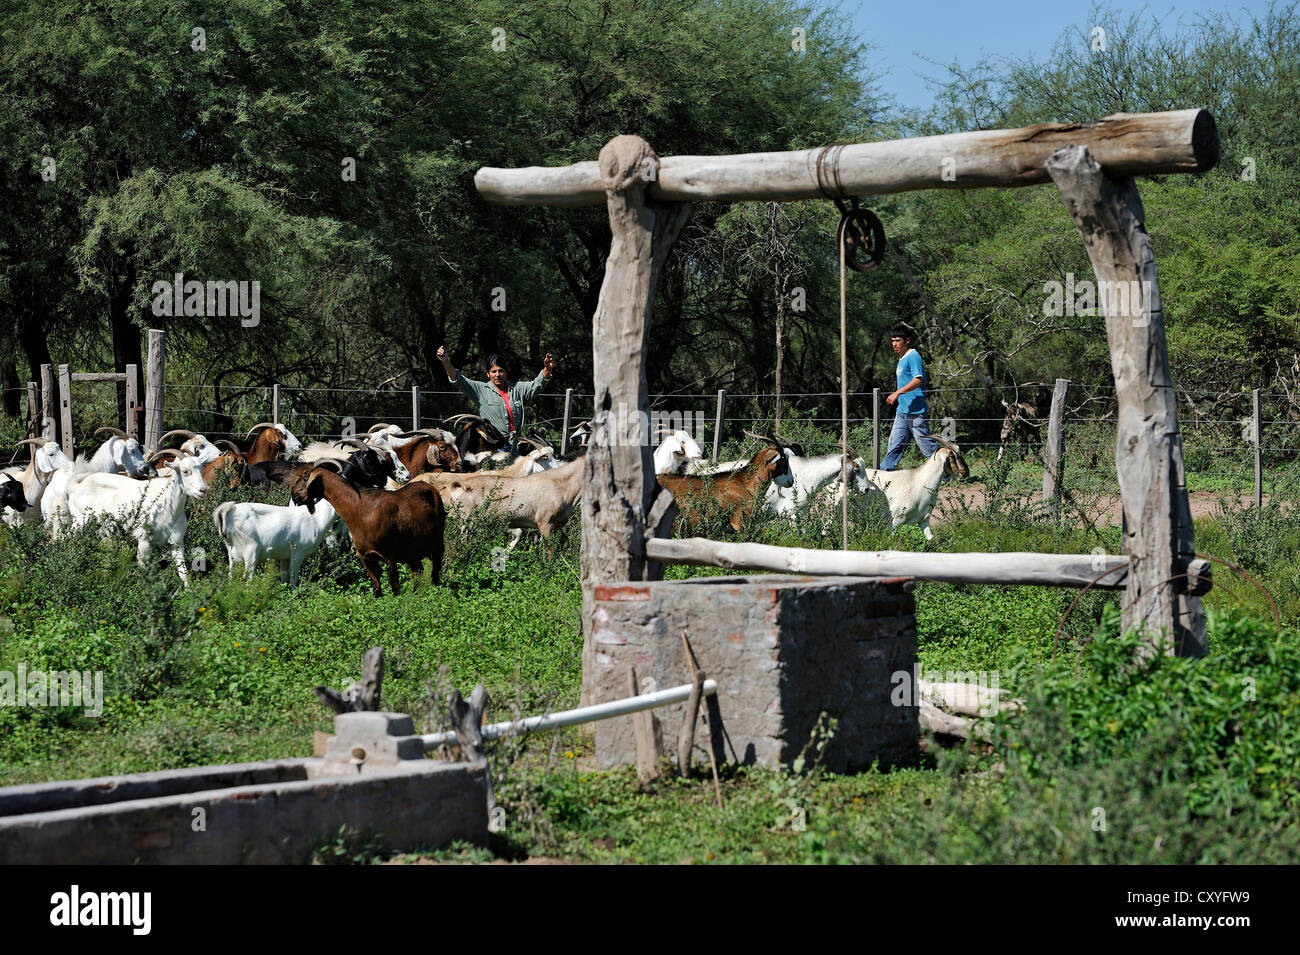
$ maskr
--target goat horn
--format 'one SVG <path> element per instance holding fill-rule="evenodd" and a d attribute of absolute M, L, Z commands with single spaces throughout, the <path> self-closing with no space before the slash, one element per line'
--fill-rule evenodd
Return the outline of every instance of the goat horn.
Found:
<path fill-rule="evenodd" d="M 281 426 L 273 422 L 261 422 L 252 426 L 246 436 L 250 436 L 259 429 L 266 428 L 273 428 L 277 429 Z"/>
<path fill-rule="evenodd" d="M 233 442 L 226 439 L 218 439 L 212 443 L 219 447 L 224 446 L 234 453 L 239 454 L 244 453 Z"/>
<path fill-rule="evenodd" d="M 395 425 L 381 422 L 372 426 L 366 433 L 369 435 L 381 430 L 396 427 Z"/>
<path fill-rule="evenodd" d="M 176 449 L 161 449 L 148 456 L 146 462 L 152 464 L 160 458 L 164 456 L 169 456 L 174 459 L 181 456 L 180 452 Z"/>
<path fill-rule="evenodd" d="M 95 430 L 94 435 L 97 436 L 103 431 L 107 431 L 123 439 L 127 439 L 128 435 L 123 431 L 117 428 L 108 426 L 104 426 Z"/>
<path fill-rule="evenodd" d="M 371 450 L 371 446 L 356 438 L 346 438 L 336 442 L 336 445 L 341 444 L 345 444 L 354 446 L 360 449 Z"/>
<path fill-rule="evenodd" d="M 159 448 L 171 437 L 178 434 L 183 435 L 188 439 L 193 439 L 199 436 L 196 433 L 185 429 L 174 429 L 167 432 L 158 439 Z"/>
<path fill-rule="evenodd" d="M 486 422 L 486 419 L 481 416 L 469 413 L 463 413 L 444 420 L 444 425 L 460 421 L 463 419 L 468 419 L 480 422 Z"/>

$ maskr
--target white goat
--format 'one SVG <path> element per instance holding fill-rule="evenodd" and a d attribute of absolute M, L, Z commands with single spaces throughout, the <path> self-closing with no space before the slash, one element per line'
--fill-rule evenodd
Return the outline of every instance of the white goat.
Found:
<path fill-rule="evenodd" d="M 258 566 L 267 558 L 277 560 L 281 578 L 292 589 L 296 586 L 302 562 L 320 546 L 335 520 L 336 512 L 326 500 L 315 504 L 314 513 L 303 506 L 281 506 L 247 502 L 227 502 L 217 507 L 213 515 L 214 524 L 226 547 L 231 576 L 237 561 L 244 564 L 246 578 L 251 580 Z"/>
<path fill-rule="evenodd" d="M 582 492 L 584 460 L 564 462 L 560 467 L 521 477 L 509 477 L 500 472 L 476 472 L 465 474 L 439 472 L 417 475 L 411 482 L 427 482 L 437 488 L 446 508 L 450 510 L 453 504 L 458 504 L 467 510 L 492 504 L 509 520 L 509 526 L 517 529 L 536 528 L 543 537 L 548 537 L 564 525 L 572 513 Z M 515 535 L 512 548 L 521 535 Z"/>
<path fill-rule="evenodd" d="M 114 474 L 92 473 L 72 477 L 67 492 L 67 506 L 75 526 L 82 526 L 93 517 L 106 518 L 106 526 L 116 521 L 128 529 L 137 542 L 137 560 L 144 565 L 152 545 L 169 547 L 182 582 L 189 583 L 183 544 L 187 524 L 185 496 L 201 499 L 207 495 L 207 486 L 203 480 L 201 466 L 192 458 L 184 457 L 161 469 L 157 478 L 138 480 Z"/>
<path fill-rule="evenodd" d="M 860 493 L 881 493 L 890 517 L 892 530 L 907 523 L 919 526 L 927 540 L 934 538 L 929 526 L 929 518 L 937 500 L 939 488 L 945 474 L 967 477 L 969 470 L 956 445 L 938 439 L 942 445 L 924 464 L 917 468 L 888 471 L 866 468 L 859 458 L 860 467 L 855 470 L 856 488 Z M 828 491 L 827 498 L 838 504 L 840 487 L 837 483 Z"/>
<path fill-rule="evenodd" d="M 50 484 L 62 469 L 72 469 L 73 463 L 66 456 L 57 442 L 36 438 L 28 438 L 18 443 L 32 445 L 33 450 L 31 458 L 26 466 L 5 469 L 4 474 L 22 485 L 28 508 L 20 512 L 7 506 L 3 508 L 3 520 L 12 527 L 24 522 L 38 519 L 41 512 L 39 506 L 47 495 Z"/>
<path fill-rule="evenodd" d="M 839 487 L 839 479 L 842 472 L 842 454 L 832 454 L 801 458 L 789 448 L 784 448 L 793 480 L 790 487 L 783 487 L 774 482 L 770 483 L 765 491 L 764 506 L 771 512 L 792 518 L 800 504 L 810 501 L 820 490 L 833 482 Z M 850 477 L 861 483 L 865 475 L 865 466 L 861 458 L 851 458 Z"/>
<path fill-rule="evenodd" d="M 148 464 L 137 440 L 129 437 L 119 429 L 108 427 L 101 427 L 94 432 L 96 436 L 105 431 L 111 432 L 111 437 L 98 448 L 90 459 L 79 456 L 77 462 L 77 473 L 112 473 L 123 472 L 129 476 L 135 476 L 148 471 Z"/>
<path fill-rule="evenodd" d="M 158 442 L 160 448 L 172 435 L 184 435 L 187 440 L 180 445 L 178 449 L 182 454 L 193 456 L 200 465 L 206 465 L 221 456 L 222 450 L 204 436 L 185 429 L 174 429 L 161 436 Z"/>
<path fill-rule="evenodd" d="M 703 461 L 703 452 L 697 443 L 687 431 L 679 429 L 667 432 L 665 437 L 654 453 L 654 462 L 655 474 L 683 474 L 690 463 L 694 461 Z"/>

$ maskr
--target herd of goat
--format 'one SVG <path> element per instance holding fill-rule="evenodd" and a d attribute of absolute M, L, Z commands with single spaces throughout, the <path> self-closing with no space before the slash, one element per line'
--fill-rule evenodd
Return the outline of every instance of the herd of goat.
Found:
<path fill-rule="evenodd" d="M 137 559 L 143 564 L 155 548 L 169 551 L 181 580 L 189 582 L 185 555 L 186 497 L 202 500 L 217 480 L 236 486 L 273 482 L 289 488 L 291 505 L 227 501 L 216 508 L 212 517 L 226 549 L 231 574 L 240 562 L 249 578 L 266 559 L 278 561 L 282 578 L 293 588 L 302 563 L 341 521 L 378 597 L 384 569 L 393 593 L 398 593 L 398 564 L 406 564 L 417 576 L 428 557 L 433 583 L 439 583 L 446 513 L 451 509 L 498 508 L 514 531 L 513 547 L 527 528 L 549 537 L 567 522 L 582 495 L 584 451 L 592 429 L 586 422 L 572 432 L 576 453 L 562 456 L 536 432 L 521 440 L 519 456 L 502 450 L 506 440 L 478 415 L 460 415 L 440 427 L 411 430 L 381 423 L 361 437 L 304 445 L 283 425 L 264 421 L 250 429 L 248 449 L 178 428 L 160 437 L 159 446 L 180 437 L 180 446 L 145 453 L 135 439 L 112 427 L 97 430 L 110 436 L 90 455 L 70 460 L 55 441 L 27 437 L 19 444 L 32 446 L 29 462 L 0 470 L 0 502 L 6 524 L 41 520 L 54 538 L 98 518 L 104 527 L 121 526 L 137 541 Z M 677 499 L 682 523 L 693 527 L 708 508 L 720 508 L 738 533 L 759 506 L 788 517 L 804 502 L 837 503 L 843 491 L 841 454 L 805 456 L 801 447 L 773 435 L 751 435 L 764 445 L 752 458 L 711 465 L 687 431 L 665 431 L 652 459 L 659 483 Z M 916 523 L 930 539 L 929 518 L 945 476 L 969 474 L 957 446 L 945 442 L 920 468 L 887 472 L 867 468 L 862 458 L 850 454 L 849 487 L 860 494 L 877 494 L 894 527 Z"/>

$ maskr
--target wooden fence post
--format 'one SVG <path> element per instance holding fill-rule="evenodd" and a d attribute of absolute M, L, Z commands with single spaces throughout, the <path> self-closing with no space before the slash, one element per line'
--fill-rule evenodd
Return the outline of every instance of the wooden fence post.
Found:
<path fill-rule="evenodd" d="M 165 331 L 150 328 L 149 332 L 146 374 L 145 447 L 149 452 L 157 450 L 158 443 L 162 435 L 165 368 Z"/>
<path fill-rule="evenodd" d="M 273 383 L 272 388 L 272 412 L 271 421 L 276 424 L 280 424 L 280 387 L 279 383 Z"/>
<path fill-rule="evenodd" d="M 55 382 L 52 365 L 43 363 L 40 368 L 41 382 L 41 434 L 47 440 L 57 440 L 58 436 L 55 415 Z"/>
<path fill-rule="evenodd" d="M 138 383 L 138 364 L 126 364 L 125 369 L 126 378 L 125 387 L 125 409 L 126 413 L 125 430 L 129 438 L 139 439 L 139 406 Z"/>
<path fill-rule="evenodd" d="M 417 431 L 421 426 L 420 390 L 418 385 L 413 385 L 411 390 L 412 404 L 412 430 Z"/>
<path fill-rule="evenodd" d="M 1048 432 L 1044 447 L 1044 468 L 1042 490 L 1042 498 L 1053 521 L 1057 520 L 1060 515 L 1059 497 L 1062 485 L 1064 447 L 1063 416 L 1070 383 L 1068 379 L 1058 378 L 1055 383 L 1050 409 Z"/>
<path fill-rule="evenodd" d="M 723 412 L 725 400 L 725 390 L 719 389 L 717 396 L 717 404 L 716 408 L 714 437 L 712 449 L 712 462 L 717 463 L 719 455 L 720 441 L 723 419 Z"/>
<path fill-rule="evenodd" d="M 38 384 L 34 381 L 29 381 L 27 387 L 28 421 L 25 437 L 36 437 L 41 434 L 41 430 Z"/>
<path fill-rule="evenodd" d="M 1188 502 L 1176 402 L 1169 365 L 1155 261 L 1139 192 L 1131 178 L 1113 179 L 1103 171 L 1087 148 L 1073 144 L 1057 149 L 1045 163 L 1084 241 L 1101 293 L 1118 407 L 1116 462 L 1125 518 L 1124 551 L 1132 561 L 1121 618 L 1124 630 L 1142 628 L 1149 637 L 1141 653 L 1153 653 L 1159 640 L 1172 640 L 1163 646 L 1180 655 L 1202 656 L 1206 649 L 1205 621 L 1200 597 L 1190 592 L 1188 575 L 1194 556 L 1193 529 Z"/>
<path fill-rule="evenodd" d="M 879 429 L 880 409 L 880 388 L 873 388 L 872 399 L 872 449 L 873 469 L 878 469 L 880 465 L 880 433 Z"/>
<path fill-rule="evenodd" d="M 61 443 L 64 454 L 70 458 L 74 457 L 74 443 L 71 406 L 71 383 L 70 366 L 66 364 L 60 364 L 58 368 L 60 401 Z"/>
<path fill-rule="evenodd" d="M 1254 448 L 1254 491 L 1255 505 L 1257 509 L 1262 508 L 1262 431 L 1261 408 L 1261 394 L 1260 389 L 1252 389 L 1253 429 L 1252 436 Z"/>
<path fill-rule="evenodd" d="M 573 392 L 573 388 L 566 388 L 564 404 L 561 443 L 561 456 L 566 455 L 571 419 L 571 411 Z"/>
<path fill-rule="evenodd" d="M 593 624 L 596 588 L 605 583 L 659 579 L 663 568 L 645 558 L 644 537 L 668 533 L 675 511 L 655 480 L 652 449 L 640 428 L 648 411 L 645 344 L 660 275 L 669 250 L 691 214 L 688 203 L 647 203 L 644 190 L 654 181 L 659 157 L 641 137 L 620 134 L 602 148 L 599 161 L 612 239 L 598 303 L 593 315 L 593 359 L 594 411 L 591 437 L 585 458 L 582 500 L 583 672 L 581 700 L 586 703 L 594 699 L 595 651 Z"/>

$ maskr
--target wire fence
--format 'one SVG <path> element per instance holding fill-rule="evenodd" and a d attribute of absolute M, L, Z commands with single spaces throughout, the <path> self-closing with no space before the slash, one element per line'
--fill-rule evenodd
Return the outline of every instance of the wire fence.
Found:
<path fill-rule="evenodd" d="M 473 410 L 460 392 L 427 389 L 244 387 L 232 390 L 217 406 L 212 387 L 167 383 L 163 393 L 163 428 L 184 428 L 216 438 L 242 439 L 257 422 L 279 420 L 304 440 L 352 437 L 384 422 L 406 427 L 435 426 L 447 417 Z M 1300 445 L 1300 395 L 1261 391 L 1257 429 L 1250 390 L 1232 394 L 1178 389 L 1177 402 L 1185 465 L 1190 475 L 1215 476 L 1223 487 L 1249 489 L 1254 481 L 1256 430 L 1263 469 L 1292 478 Z M 1023 387 L 939 387 L 926 391 L 931 431 L 957 443 L 972 463 L 1001 456 L 1022 466 L 1024 474 L 1041 465 L 1041 444 L 1047 432 L 1047 410 L 1042 389 L 1032 395 Z M 678 392 L 651 395 L 647 434 L 664 427 L 686 429 L 710 455 L 716 442 L 719 455 L 740 453 L 746 443 L 743 431 L 772 429 L 778 404 L 774 393 Z M 1114 484 L 1115 399 L 1113 385 L 1070 386 L 1064 417 L 1066 481 L 1073 474 L 1097 485 Z M 808 454 L 829 453 L 838 448 L 840 395 L 834 392 L 785 392 L 781 397 L 781 434 L 802 444 Z M 119 389 L 99 383 L 72 383 L 73 433 L 78 448 L 95 443 L 94 430 L 104 424 L 123 425 Z M 865 457 L 871 456 L 874 434 L 881 458 L 886 452 L 895 413 L 882 391 L 849 394 L 850 444 Z M 552 388 L 533 397 L 526 408 L 526 423 L 559 444 L 567 407 L 570 428 L 594 414 L 593 394 Z M 16 419 L 5 414 L 2 435 L 11 443 L 27 431 L 28 390 L 24 388 L 0 392 L 5 408 L 20 407 Z M 1020 401 L 1029 409 L 1004 438 L 1008 423 L 1003 405 Z M 902 466 L 917 461 L 913 450 Z"/>

